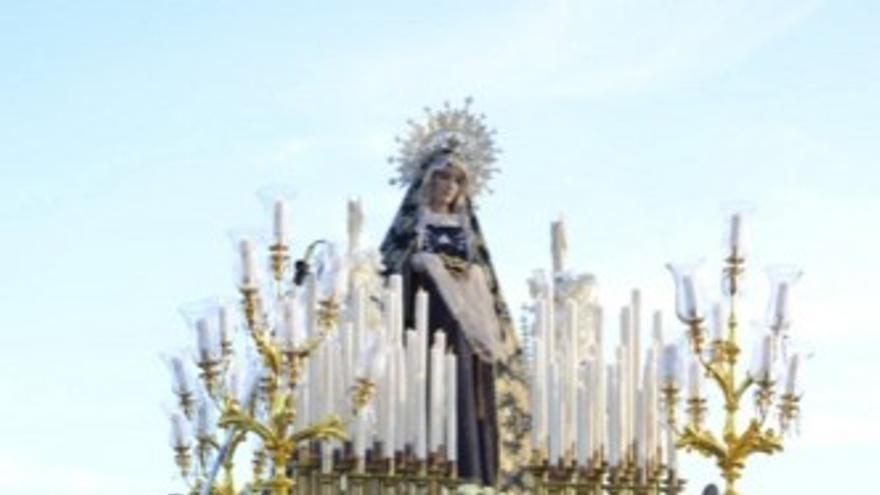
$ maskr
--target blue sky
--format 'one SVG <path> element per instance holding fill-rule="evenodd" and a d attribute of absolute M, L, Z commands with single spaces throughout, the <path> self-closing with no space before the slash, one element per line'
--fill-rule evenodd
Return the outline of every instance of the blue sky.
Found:
<path fill-rule="evenodd" d="M 662 263 L 699 254 L 716 259 L 721 239 L 720 205 L 727 200 L 747 200 L 756 206 L 751 300 L 755 318 L 764 301 L 762 265 L 786 261 L 804 266 L 805 276 L 797 291 L 795 334 L 817 356 L 808 364 L 803 433 L 782 456 L 755 460 L 742 483 L 744 493 L 848 491 L 865 484 L 880 431 L 875 421 L 878 399 L 872 288 L 878 278 L 876 219 L 880 211 L 878 149 L 880 6 L 872 2 L 767 1 L 717 2 L 610 1 L 549 2 L 330 2 L 9 2 L 0 12 L 0 259 L 7 260 L 0 298 L 5 321 L 0 336 L 0 390 L 8 400 L 0 416 L 0 490 L 6 493 L 163 493 L 173 487 L 167 425 L 160 404 L 169 397 L 168 377 L 157 356 L 163 350 L 187 344 L 189 335 L 176 310 L 181 304 L 213 294 L 232 294 L 233 255 L 224 233 L 230 228 L 266 224 L 254 192 L 266 184 L 288 184 L 296 190 L 295 228 L 301 242 L 318 237 L 344 237 L 344 199 L 355 194 L 364 199 L 369 237 L 380 240 L 401 196 L 387 181 L 393 171 L 384 159 L 395 151 L 393 139 L 422 108 L 472 96 L 498 132 L 502 172 L 481 204 L 482 219 L 509 302 L 516 307 L 526 296 L 524 280 L 534 267 L 549 265 L 549 222 L 563 212 L 568 223 L 571 265 L 597 274 L 606 306 L 621 306 L 630 287 L 642 287 L 648 307 L 671 308 L 671 285 Z M 712 475 L 711 465 L 701 460 L 690 463 L 694 486 Z"/>

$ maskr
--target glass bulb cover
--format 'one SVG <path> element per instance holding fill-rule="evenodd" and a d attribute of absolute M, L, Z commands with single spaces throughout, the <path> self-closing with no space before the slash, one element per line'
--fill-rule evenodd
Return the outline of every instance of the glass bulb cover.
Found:
<path fill-rule="evenodd" d="M 676 315 L 684 323 L 705 318 L 705 291 L 700 276 L 701 260 L 692 262 L 668 263 L 667 268 L 671 273 L 675 285 Z"/>

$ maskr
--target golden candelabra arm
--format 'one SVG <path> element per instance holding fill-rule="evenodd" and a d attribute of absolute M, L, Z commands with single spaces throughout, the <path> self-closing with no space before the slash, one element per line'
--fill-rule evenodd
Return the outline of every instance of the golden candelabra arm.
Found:
<path fill-rule="evenodd" d="M 780 402 L 778 406 L 779 412 L 779 423 L 781 435 L 788 432 L 791 426 L 792 422 L 797 421 L 799 413 L 800 407 L 799 405 L 800 397 L 793 393 L 787 392 L 780 397 Z"/>
<path fill-rule="evenodd" d="M 353 388 L 352 400 L 353 408 L 353 412 L 355 415 L 366 407 L 374 395 L 376 388 L 376 383 L 367 378 L 357 378 L 355 386 Z"/>
<path fill-rule="evenodd" d="M 270 256 L 270 262 L 273 278 L 280 293 L 282 282 L 289 266 L 290 259 L 289 252 L 289 248 L 284 242 L 276 242 L 269 246 Z"/>
<path fill-rule="evenodd" d="M 188 445 L 175 445 L 173 448 L 175 454 L 174 459 L 182 477 L 185 480 L 190 474 L 191 463 L 190 446 Z"/>

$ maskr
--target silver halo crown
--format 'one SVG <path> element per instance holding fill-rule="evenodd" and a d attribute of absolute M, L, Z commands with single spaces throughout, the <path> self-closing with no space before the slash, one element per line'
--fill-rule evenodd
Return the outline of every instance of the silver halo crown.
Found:
<path fill-rule="evenodd" d="M 395 138 L 399 147 L 397 156 L 389 158 L 389 163 L 397 164 L 396 170 L 398 174 L 390 183 L 405 187 L 413 183 L 424 171 L 425 162 L 442 150 L 448 150 L 461 157 L 469 176 L 469 196 L 473 197 L 478 195 L 484 190 L 491 192 L 488 182 L 499 169 L 493 165 L 500 150 L 495 147 L 494 138 L 495 130 L 486 128 L 484 114 L 474 115 L 469 109 L 474 99 L 467 97 L 462 108 L 452 108 L 447 101 L 442 110 L 436 111 L 425 107 L 426 121 L 420 124 L 411 119 L 406 122 L 410 129 L 408 136 L 404 139 L 399 136 Z"/>

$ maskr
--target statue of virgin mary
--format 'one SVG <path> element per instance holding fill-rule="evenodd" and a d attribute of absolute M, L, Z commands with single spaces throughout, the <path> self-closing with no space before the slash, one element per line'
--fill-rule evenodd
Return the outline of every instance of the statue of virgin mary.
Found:
<path fill-rule="evenodd" d="M 401 273 L 404 283 L 404 315 L 408 328 L 413 326 L 414 293 L 420 289 L 429 293 L 429 325 L 432 343 L 434 332 L 446 332 L 447 341 L 458 358 L 458 471 L 461 482 L 493 487 L 508 494 L 524 491 L 522 475 L 529 459 L 527 435 L 529 426 L 526 366 L 507 306 L 503 298 L 473 203 L 497 169 L 492 167 L 496 154 L 491 131 L 487 131 L 482 118 L 469 112 L 470 99 L 463 108 L 454 110 L 447 104 L 442 111 L 427 111 L 427 121 L 422 124 L 410 122 L 411 136 L 401 141 L 401 151 L 397 159 L 399 176 L 395 181 L 407 188 L 401 205 L 381 246 L 384 264 L 389 273 Z"/>

